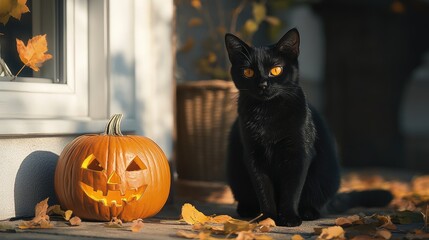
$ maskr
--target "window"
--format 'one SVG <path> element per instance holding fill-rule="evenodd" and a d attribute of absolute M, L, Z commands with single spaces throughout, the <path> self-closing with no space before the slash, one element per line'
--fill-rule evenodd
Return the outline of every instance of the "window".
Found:
<path fill-rule="evenodd" d="M 54 55 L 54 59 L 49 60 L 41 67 L 47 71 L 39 75 L 29 72 L 21 78 L 29 81 L 0 81 L 0 136 L 11 135 L 52 135 L 77 134 L 91 132 L 102 132 L 108 118 L 114 113 L 122 113 L 126 116 L 122 124 L 122 130 L 149 136 L 166 149 L 171 149 L 170 136 L 173 124 L 173 77 L 172 70 L 173 56 L 172 37 L 173 1 L 149 0 L 145 1 L 135 0 L 113 1 L 97 0 L 27 0 L 32 9 L 32 34 L 45 33 L 56 38 L 48 41 L 48 52 Z M 35 21 L 43 25 L 42 21 L 47 21 L 47 25 L 54 34 L 47 29 L 36 32 Z M 39 13 L 36 20 L 36 4 L 40 7 L 40 11 L 56 12 L 49 17 L 47 13 Z M 51 10 L 44 10 L 49 2 L 54 3 Z M 49 24 L 55 18 L 55 27 Z M 38 81 L 43 78 L 49 81 Z"/>
<path fill-rule="evenodd" d="M 10 18 L 8 23 L 0 29 L 4 34 L 5 39 L 1 39 L 2 56 L 14 75 L 21 68 L 22 64 L 17 56 L 15 38 L 20 38 L 26 45 L 29 38 L 39 34 L 47 34 L 48 52 L 53 55 L 53 59 L 46 61 L 40 69 L 39 73 L 27 68 L 17 77 L 16 81 L 0 80 L 0 134 L 60 133 L 75 132 L 74 128 L 66 129 L 71 120 L 86 120 L 90 119 L 89 112 L 88 62 L 89 56 L 88 50 L 89 28 L 88 2 L 80 0 L 76 1 L 67 0 L 40 0 L 34 1 L 28 0 L 27 4 L 31 12 L 22 14 L 20 21 Z M 104 18 L 98 19 L 93 18 L 93 23 L 104 25 Z M 60 127 L 65 124 L 65 128 Z"/>
<path fill-rule="evenodd" d="M 0 24 L 0 33 L 4 34 L 0 37 L 0 44 L 1 48 L 0 55 L 6 65 L 14 76 L 22 69 L 17 79 L 13 79 L 13 81 L 26 82 L 64 83 L 66 80 L 63 75 L 64 51 L 64 17 L 65 5 L 64 0 L 54 1 L 56 0 L 37 0 L 39 1 L 28 0 L 26 5 L 30 11 L 22 14 L 19 20 L 10 16 L 5 24 Z M 49 54 L 53 55 L 52 59 L 45 62 L 38 72 L 34 71 L 30 68 L 26 67 L 22 68 L 24 64 L 20 61 L 16 47 L 16 39 L 20 39 L 26 44 L 31 37 L 38 35 L 42 35 L 46 34 L 48 44 Z M 11 77 L 2 77 L 0 80 L 5 81 L 10 81 Z"/>

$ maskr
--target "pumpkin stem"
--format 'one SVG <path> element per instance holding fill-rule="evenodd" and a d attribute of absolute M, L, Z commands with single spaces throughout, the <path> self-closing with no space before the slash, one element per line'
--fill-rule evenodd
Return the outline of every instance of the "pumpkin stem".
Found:
<path fill-rule="evenodd" d="M 121 133 L 120 127 L 121 121 L 123 117 L 123 114 L 114 114 L 110 119 L 106 126 L 104 133 L 104 135 L 110 135 L 119 136 L 123 136 L 122 131 Z"/>

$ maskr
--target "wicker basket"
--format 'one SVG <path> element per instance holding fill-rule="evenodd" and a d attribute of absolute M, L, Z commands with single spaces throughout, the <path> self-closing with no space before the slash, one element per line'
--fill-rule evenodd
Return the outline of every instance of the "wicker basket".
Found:
<path fill-rule="evenodd" d="M 185 83 L 177 86 L 177 171 L 180 179 L 205 181 L 225 181 L 225 161 L 228 136 L 230 128 L 237 115 L 236 99 L 237 97 L 237 90 L 232 82 L 217 80 L 202 81 Z"/>

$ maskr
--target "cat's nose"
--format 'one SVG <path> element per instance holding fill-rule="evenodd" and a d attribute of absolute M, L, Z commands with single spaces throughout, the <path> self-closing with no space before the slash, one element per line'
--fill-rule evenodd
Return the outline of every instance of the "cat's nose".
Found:
<path fill-rule="evenodd" d="M 264 90 L 268 87 L 268 83 L 265 81 L 260 83 L 259 84 L 259 88 L 262 88 L 260 89 Z"/>

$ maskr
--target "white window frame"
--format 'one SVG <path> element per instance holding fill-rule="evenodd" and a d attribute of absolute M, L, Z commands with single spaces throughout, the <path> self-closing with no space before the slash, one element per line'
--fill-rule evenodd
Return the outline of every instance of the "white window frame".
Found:
<path fill-rule="evenodd" d="M 98 132 L 102 130 L 109 113 L 108 108 L 108 89 L 104 86 L 108 85 L 107 47 L 107 2 L 98 0 L 94 1 L 80 0 L 66 0 L 66 7 L 65 32 L 66 66 L 65 75 L 67 83 L 63 84 L 28 82 L 10 82 L 0 81 L 0 135 L 14 135 L 53 134 L 57 135 L 64 134 L 75 134 L 87 132 Z M 124 121 L 123 126 L 124 130 L 133 130 L 133 119 Z M 91 69 L 90 61 L 101 65 L 102 67 Z M 99 29 L 103 26 L 100 34 L 93 34 L 94 29 Z M 101 51 L 89 51 L 89 46 L 93 47 Z"/>
<path fill-rule="evenodd" d="M 151 138 L 160 145 L 169 158 L 172 152 L 174 116 L 173 106 L 175 89 L 173 71 L 174 48 L 172 43 L 174 7 L 173 0 L 107 0 L 66 0 L 66 84 L 24 82 L 0 82 L 0 137 L 10 136 L 61 135 L 102 132 L 109 117 L 115 113 L 123 113 L 125 117 L 121 127 L 124 132 L 129 131 Z"/>

